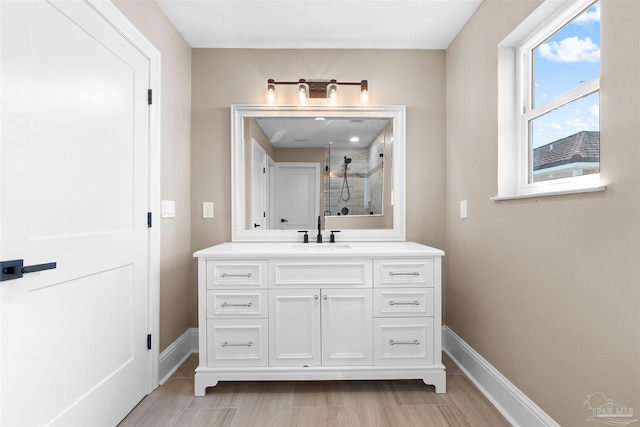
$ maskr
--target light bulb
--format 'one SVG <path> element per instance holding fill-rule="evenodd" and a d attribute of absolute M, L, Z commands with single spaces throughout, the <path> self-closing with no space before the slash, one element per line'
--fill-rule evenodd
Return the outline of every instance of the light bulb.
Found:
<path fill-rule="evenodd" d="M 327 94 L 329 101 L 330 105 L 334 105 L 337 103 L 338 93 L 338 86 L 335 80 L 332 80 L 327 86 Z"/>
<path fill-rule="evenodd" d="M 268 79 L 267 92 L 267 101 L 268 105 L 274 105 L 276 102 L 276 88 L 275 81 L 272 79 Z"/>
<path fill-rule="evenodd" d="M 308 86 L 305 82 L 304 79 L 301 79 L 298 85 L 298 96 L 300 104 L 305 104 L 308 97 Z"/>
<path fill-rule="evenodd" d="M 361 83 L 361 102 L 366 104 L 369 100 L 368 87 L 368 81 L 366 80 L 362 80 Z"/>
<path fill-rule="evenodd" d="M 361 91 L 361 102 L 367 104 L 369 100 L 369 96 L 368 91 L 364 90 L 365 91 Z"/>

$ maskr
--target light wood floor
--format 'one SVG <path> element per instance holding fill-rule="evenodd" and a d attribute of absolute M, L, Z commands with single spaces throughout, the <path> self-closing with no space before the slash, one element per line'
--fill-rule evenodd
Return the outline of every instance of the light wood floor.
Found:
<path fill-rule="evenodd" d="M 207 389 L 206 397 L 193 397 L 193 380 L 194 370 L 197 365 L 197 355 L 192 355 L 167 382 L 144 399 L 121 423 L 119 427 L 140 426 L 168 426 L 283 427 L 287 426 L 324 427 L 423 427 L 438 426 L 505 427 L 510 425 L 464 375 L 445 355 L 444 359 L 447 370 L 447 394 L 436 394 L 433 386 L 427 386 L 421 380 L 381 381 L 258 382 L 220 382 L 216 387 Z"/>

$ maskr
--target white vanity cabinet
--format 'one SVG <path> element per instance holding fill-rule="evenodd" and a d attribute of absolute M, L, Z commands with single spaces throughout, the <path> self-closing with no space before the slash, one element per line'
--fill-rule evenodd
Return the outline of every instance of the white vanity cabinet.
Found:
<path fill-rule="evenodd" d="M 285 243 L 227 243 L 200 251 L 195 254 L 199 259 L 199 364 L 195 376 L 195 395 L 201 396 L 219 381 L 390 379 L 420 379 L 435 386 L 438 394 L 446 391 L 446 377 L 441 358 L 441 250 L 409 242 L 365 242 L 336 245 L 329 243 L 304 245 Z"/>

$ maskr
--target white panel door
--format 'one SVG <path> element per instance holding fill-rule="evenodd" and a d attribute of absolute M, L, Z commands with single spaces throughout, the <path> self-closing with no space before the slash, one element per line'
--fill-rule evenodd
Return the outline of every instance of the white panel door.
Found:
<path fill-rule="evenodd" d="M 2 101 L 1 107 L 0 260 L 24 259 L 25 265 L 57 262 L 57 269 L 28 274 L 19 279 L 0 282 L 1 300 L 1 425 L 114 426 L 147 394 L 148 244 L 149 234 L 146 217 L 149 206 L 149 108 L 147 100 L 149 61 L 85 1 L 0 1 L 1 27 L 1 67 Z"/>
<path fill-rule="evenodd" d="M 318 163 L 296 163 L 278 162 L 276 166 L 276 195 L 275 220 L 279 229 L 302 229 L 313 230 L 317 228 L 317 218 L 319 214 L 319 194 L 320 168 Z"/>
<path fill-rule="evenodd" d="M 320 289 L 292 289 L 290 290 L 269 290 L 269 297 L 270 301 L 269 308 L 269 366 L 312 366 L 321 364 L 320 339 Z"/>
<path fill-rule="evenodd" d="M 373 365 L 373 301 L 371 289 L 322 289 L 322 365 Z"/>

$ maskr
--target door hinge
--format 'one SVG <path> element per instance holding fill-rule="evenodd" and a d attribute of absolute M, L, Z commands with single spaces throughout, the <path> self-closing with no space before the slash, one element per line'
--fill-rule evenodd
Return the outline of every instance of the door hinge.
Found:
<path fill-rule="evenodd" d="M 147 336 L 147 348 L 149 351 L 152 347 L 152 336 L 153 335 L 149 334 Z"/>
<path fill-rule="evenodd" d="M 147 215 L 147 220 L 148 228 L 151 228 L 152 226 L 152 212 L 148 212 Z"/>
<path fill-rule="evenodd" d="M 266 173 L 266 168 L 263 168 L 263 173 L 267 174 Z"/>
<path fill-rule="evenodd" d="M 153 101 L 152 93 L 152 89 L 148 89 L 148 104 L 151 105 L 152 105 L 152 99 Z"/>
<path fill-rule="evenodd" d="M 266 212 L 263 212 L 263 218 L 266 218 Z"/>

